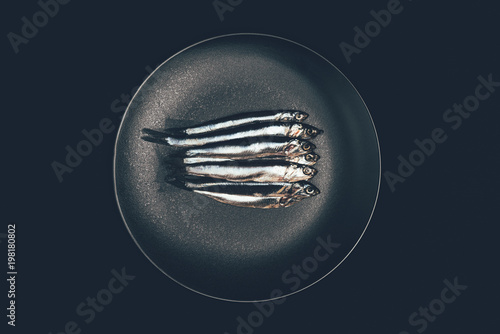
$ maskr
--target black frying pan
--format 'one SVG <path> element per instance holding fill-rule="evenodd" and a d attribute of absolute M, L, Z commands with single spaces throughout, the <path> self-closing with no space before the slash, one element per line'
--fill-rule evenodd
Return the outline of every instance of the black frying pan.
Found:
<path fill-rule="evenodd" d="M 272 290 L 278 289 L 285 295 L 300 291 L 316 282 L 337 267 L 356 245 L 368 224 L 377 198 L 380 179 L 380 157 L 377 136 L 367 108 L 356 90 L 338 69 L 313 51 L 293 42 L 272 36 L 251 34 L 236 34 L 210 39 L 196 44 L 173 56 L 152 73 L 135 95 L 124 116 L 117 139 L 114 164 L 116 194 L 121 212 L 127 227 L 139 247 L 155 266 L 178 283 L 199 293 L 226 300 L 249 301 L 270 299 Z M 321 158 L 315 167 L 320 171 L 311 181 L 321 190 L 321 194 L 288 208 L 262 210 L 230 206 L 187 191 L 181 190 L 165 183 L 162 161 L 171 148 L 140 140 L 140 130 L 145 127 L 157 129 L 191 125 L 241 112 L 279 109 L 294 109 L 306 111 L 310 116 L 305 122 L 326 131 L 313 141 Z M 301 273 L 292 270 L 292 265 L 301 266 Z M 329 238 L 336 246 L 325 246 Z"/>

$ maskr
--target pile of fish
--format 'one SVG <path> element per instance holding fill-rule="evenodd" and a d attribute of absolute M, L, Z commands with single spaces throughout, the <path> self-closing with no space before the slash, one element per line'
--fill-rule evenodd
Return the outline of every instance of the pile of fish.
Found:
<path fill-rule="evenodd" d="M 315 145 L 308 141 L 314 138 L 323 132 L 315 127 L 302 123 L 308 116 L 304 111 L 263 111 L 244 113 L 203 123 L 197 126 L 184 128 L 172 128 L 160 131 L 144 128 L 141 139 L 170 146 L 176 150 L 166 160 L 167 182 L 180 188 L 204 195 L 220 202 L 237 206 L 263 209 L 287 207 L 302 200 L 319 194 L 320 190 L 307 181 L 317 174 L 317 170 L 312 167 L 319 159 L 319 155 L 314 153 Z"/>

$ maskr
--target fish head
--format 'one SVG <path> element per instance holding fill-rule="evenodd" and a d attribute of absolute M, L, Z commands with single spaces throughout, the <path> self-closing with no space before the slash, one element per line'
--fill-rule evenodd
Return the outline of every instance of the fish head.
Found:
<path fill-rule="evenodd" d="M 278 120 L 280 121 L 287 122 L 299 122 L 299 123 L 305 120 L 308 116 L 308 114 L 304 112 L 300 111 L 296 111 L 290 110 L 292 111 L 285 111 L 281 113 Z"/>
<path fill-rule="evenodd" d="M 290 164 L 289 164 L 286 170 L 285 175 L 283 179 L 286 181 L 290 181 L 293 180 L 294 182 L 298 181 L 307 180 L 311 178 L 313 176 L 305 175 L 303 166 L 296 163 L 292 163 Z"/>
<path fill-rule="evenodd" d="M 299 181 L 294 184 L 297 188 L 295 194 L 295 196 L 304 197 L 310 197 L 318 195 L 320 192 L 318 188 L 310 183 L 309 183 L 305 181 Z"/>
<path fill-rule="evenodd" d="M 286 181 L 290 181 L 292 180 L 296 182 L 302 180 L 306 180 L 310 178 L 315 175 L 315 171 L 312 167 L 300 165 L 296 163 L 290 163 L 287 168 L 283 179 Z M 306 172 L 308 173 L 310 174 L 306 174 Z"/>
<path fill-rule="evenodd" d="M 315 186 L 311 184 L 307 184 L 304 189 L 305 193 L 312 197 L 312 196 L 316 196 L 316 195 L 320 194 L 320 190 Z"/>
<path fill-rule="evenodd" d="M 294 121 L 299 122 L 303 122 L 309 115 L 306 113 L 302 111 L 294 111 L 293 113 L 292 111 Z"/>
<path fill-rule="evenodd" d="M 289 141 L 288 142 L 285 147 L 284 150 L 289 156 L 292 156 L 300 154 L 301 155 L 311 153 L 316 147 L 315 145 L 307 141 L 302 141 L 297 139 L 293 139 Z"/>
<path fill-rule="evenodd" d="M 318 161 L 320 158 L 321 157 L 317 154 L 310 152 L 312 153 L 307 153 L 305 156 L 305 160 L 311 163 L 314 162 L 314 163 Z"/>
<path fill-rule="evenodd" d="M 302 141 L 300 146 L 302 151 L 302 153 L 308 153 L 313 151 L 316 147 L 315 145 L 307 141 Z"/>
<path fill-rule="evenodd" d="M 317 170 L 312 167 L 308 166 L 301 166 L 301 171 L 306 178 L 307 176 L 307 179 L 314 177 L 317 173 Z"/>
<path fill-rule="evenodd" d="M 291 160 L 292 161 L 299 164 L 303 165 L 307 165 L 311 166 L 315 164 L 316 164 L 317 161 L 319 156 L 313 153 L 305 153 L 307 154 L 303 154 L 296 157 Z"/>
<path fill-rule="evenodd" d="M 312 139 L 316 137 L 318 135 L 324 132 L 321 130 L 312 126 L 308 125 L 303 125 L 299 134 L 298 135 L 299 138 L 304 139 Z"/>

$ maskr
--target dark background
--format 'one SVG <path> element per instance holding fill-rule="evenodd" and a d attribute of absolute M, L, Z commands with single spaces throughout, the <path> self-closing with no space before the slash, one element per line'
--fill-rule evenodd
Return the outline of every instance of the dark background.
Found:
<path fill-rule="evenodd" d="M 17 310 L 16 328 L 1 324 L 2 332 L 62 332 L 67 321 L 76 320 L 83 333 L 171 332 L 194 333 L 236 333 L 238 315 L 244 318 L 256 308 L 252 305 L 219 301 L 191 292 L 167 278 L 146 259 L 129 236 L 120 216 L 113 191 L 112 164 L 114 145 L 120 114 L 111 111 L 112 102 L 142 82 L 148 71 L 188 45 L 216 35 L 239 32 L 257 32 L 285 37 L 313 49 L 335 64 L 354 84 L 370 110 L 378 131 L 382 155 L 382 171 L 396 172 L 399 154 L 407 157 L 415 147 L 412 141 L 429 137 L 434 128 L 443 127 L 449 139 L 437 147 L 435 153 L 392 193 L 384 179 L 372 221 L 359 245 L 337 270 L 305 291 L 288 298 L 260 327 L 254 329 L 255 333 L 317 333 L 417 332 L 408 322 L 409 315 L 440 296 L 444 278 L 469 287 L 426 329 L 426 333 L 484 333 L 498 330 L 497 217 L 500 160 L 498 156 L 500 88 L 454 132 L 441 118 L 445 110 L 474 92 L 479 74 L 500 81 L 499 11 L 493 1 L 440 2 L 404 0 L 404 10 L 348 64 L 338 46 L 342 41 L 353 44 L 355 26 L 363 27 L 371 19 L 370 11 L 387 8 L 387 1 L 338 1 L 334 3 L 245 0 L 220 21 L 210 1 L 161 2 L 69 1 L 16 55 L 6 36 L 10 31 L 20 35 L 23 15 L 29 18 L 40 9 L 35 0 L 4 3 L 2 11 L 3 107 L 3 221 L 0 233 L 7 232 L 7 224 L 17 224 Z M 116 127 L 60 184 L 51 166 L 52 161 L 64 162 L 66 144 L 74 148 L 83 137 L 81 130 L 96 128 L 102 118 L 109 118 Z M 136 278 L 88 325 L 75 312 L 76 306 L 108 285 L 112 269 L 124 268 Z M 7 285 L 3 286 L 1 306 L 7 307 Z M 0 247 L 6 254 L 6 239 L 0 235 Z"/>

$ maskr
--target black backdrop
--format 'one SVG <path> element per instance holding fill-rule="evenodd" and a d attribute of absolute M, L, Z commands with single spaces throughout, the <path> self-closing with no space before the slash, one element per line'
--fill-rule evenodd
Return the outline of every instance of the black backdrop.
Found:
<path fill-rule="evenodd" d="M 1 26 L 5 37 L 2 42 L 3 116 L 3 216 L 0 237 L 2 276 L 7 276 L 7 225 L 16 225 L 16 327 L 7 325 L 8 318 L 2 314 L 2 332 L 64 333 L 67 322 L 75 321 L 77 329 L 68 324 L 66 333 L 140 333 L 144 332 L 187 333 L 318 333 L 401 333 L 488 333 L 498 330 L 497 254 L 496 235 L 500 160 L 498 156 L 500 86 L 455 130 L 442 119 L 446 110 L 475 92 L 479 75 L 500 82 L 499 11 L 492 1 L 440 2 L 402 0 L 390 23 L 347 61 L 339 46 L 342 41 L 354 45 L 355 27 L 365 28 L 365 24 L 374 20 L 370 12 L 385 9 L 391 1 L 337 1 L 333 3 L 247 0 L 218 2 L 232 5 L 221 22 L 212 1 L 169 2 L 74 1 L 59 5 L 59 10 L 39 31 L 25 31 L 30 37 L 22 41 L 11 33 L 22 36 L 23 16 L 30 21 L 41 8 L 35 0 L 3 3 Z M 444 129 L 448 137 L 393 193 L 383 176 L 379 200 L 368 230 L 349 258 L 329 276 L 307 290 L 288 298 L 257 326 L 238 329 L 238 317 L 247 320 L 257 308 L 253 305 L 220 301 L 191 292 L 167 278 L 148 261 L 130 238 L 118 211 L 113 190 L 112 161 L 117 127 L 127 99 L 150 71 L 178 51 L 198 41 L 218 35 L 239 32 L 265 33 L 291 39 L 315 50 L 336 65 L 352 82 L 368 105 L 378 131 L 382 156 L 382 172 L 397 172 L 400 154 L 406 159 L 416 147 L 414 140 L 428 138 L 435 127 Z M 81 131 L 94 129 L 107 117 L 116 128 L 60 182 L 52 166 L 54 161 L 64 163 L 67 145 L 74 148 L 84 137 Z M 93 320 L 75 313 L 78 305 L 108 286 L 113 269 L 120 272 L 124 266 L 127 274 L 135 277 Z M 465 286 L 453 303 L 439 304 L 445 280 Z M 8 307 L 8 287 L 2 278 L 1 309 Z M 430 304 L 438 315 L 413 315 Z M 36 15 L 43 26 L 43 15 Z"/>

